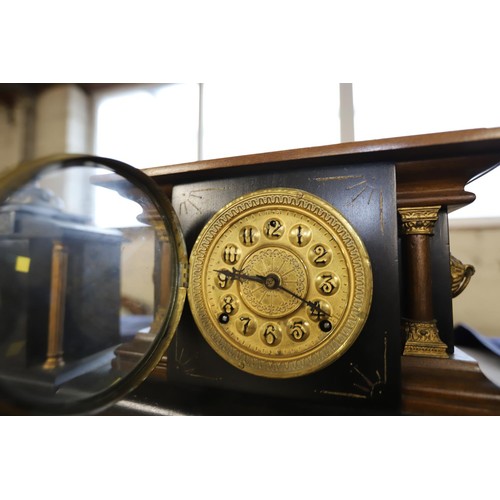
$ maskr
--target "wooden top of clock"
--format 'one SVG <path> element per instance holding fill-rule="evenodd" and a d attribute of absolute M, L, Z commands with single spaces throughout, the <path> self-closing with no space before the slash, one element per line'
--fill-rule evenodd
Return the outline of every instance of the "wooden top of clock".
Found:
<path fill-rule="evenodd" d="M 351 164 L 385 162 L 394 162 L 396 166 L 398 206 L 423 206 L 436 203 L 448 205 L 452 209 L 471 203 L 476 196 L 463 190 L 466 183 L 494 167 L 500 160 L 500 128 L 478 129 L 439 133 L 337 144 L 328 146 L 314 147 L 199 161 L 188 163 L 150 168 L 145 170 L 147 174 L 153 176 L 158 183 L 163 186 L 204 178 L 210 178 L 228 175 L 241 175 L 267 170 L 271 167 L 276 171 L 307 166 Z"/>

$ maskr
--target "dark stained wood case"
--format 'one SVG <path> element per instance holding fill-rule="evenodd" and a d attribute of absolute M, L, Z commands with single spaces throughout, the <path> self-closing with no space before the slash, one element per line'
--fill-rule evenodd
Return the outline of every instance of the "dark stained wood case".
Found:
<path fill-rule="evenodd" d="M 467 182 L 495 167 L 500 161 L 500 129 L 477 129 L 471 130 L 367 141 L 211 160 L 154 168 L 147 171 L 168 195 L 178 196 L 178 185 L 186 186 L 194 182 L 220 182 L 224 179 L 258 178 L 262 175 L 277 179 L 294 171 L 339 168 L 348 172 L 362 165 L 368 168 L 382 164 L 394 166 L 396 182 L 396 203 L 398 208 L 437 205 L 442 206 L 430 244 L 432 296 L 420 299 L 430 301 L 441 339 L 446 343 L 450 359 L 436 359 L 405 356 L 400 358 L 402 375 L 400 412 L 410 414 L 500 414 L 500 390 L 482 375 L 476 362 L 459 351 L 454 352 L 449 260 L 448 213 L 472 202 L 476 196 L 465 189 Z M 168 365 L 180 355 L 174 346 L 158 366 L 147 385 L 133 394 L 130 398 L 137 402 L 149 391 L 156 393 L 156 407 L 168 410 L 169 400 L 174 411 L 186 411 L 192 413 L 223 413 L 238 414 L 295 412 L 328 413 L 332 409 L 311 400 L 305 404 L 292 396 L 272 406 L 266 396 L 250 398 L 238 390 L 221 390 L 194 386 L 186 390 L 192 397 L 178 395 L 166 379 Z M 405 278 L 401 246 L 398 242 L 399 290 L 402 315 L 407 305 L 410 285 Z M 188 229 L 187 239 L 190 246 L 200 227 Z M 193 325 L 182 324 L 181 328 L 192 329 Z M 183 321 L 189 323 L 189 311 Z M 170 372 L 169 378 L 180 378 Z M 180 204 L 175 209 L 180 212 Z M 208 207 L 213 212 L 217 209 Z"/>
<path fill-rule="evenodd" d="M 329 366 L 311 375 L 282 380 L 269 379 L 248 374 L 234 368 L 212 351 L 196 327 L 187 305 L 172 345 L 167 354 L 167 377 L 170 383 L 209 387 L 259 395 L 306 400 L 322 400 L 331 408 L 338 411 L 355 408 L 359 411 L 397 411 L 400 395 L 400 358 L 401 348 L 399 322 L 399 270 L 397 250 L 397 221 L 394 165 L 379 163 L 366 165 L 303 167 L 289 170 L 278 174 L 271 172 L 202 181 L 175 185 L 172 194 L 173 205 L 178 214 L 189 251 L 202 228 L 213 214 L 226 204 L 239 196 L 260 189 L 275 187 L 297 188 L 316 194 L 333 205 L 347 218 L 364 242 L 371 260 L 374 283 L 371 310 L 363 331 L 348 352 Z"/>

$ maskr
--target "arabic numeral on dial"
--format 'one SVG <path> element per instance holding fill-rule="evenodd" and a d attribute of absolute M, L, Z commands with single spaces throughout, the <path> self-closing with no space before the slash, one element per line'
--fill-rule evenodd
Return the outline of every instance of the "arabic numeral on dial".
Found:
<path fill-rule="evenodd" d="M 217 274 L 216 280 L 216 284 L 218 288 L 224 290 L 230 288 L 232 284 L 233 280 L 231 277 L 221 272 Z"/>
<path fill-rule="evenodd" d="M 316 290 L 323 295 L 330 296 L 334 294 L 337 290 L 339 286 L 339 278 L 332 273 L 322 273 L 316 277 L 315 283 L 316 285 Z"/>
<path fill-rule="evenodd" d="M 268 323 L 263 326 L 261 333 L 261 339 L 265 345 L 270 346 L 274 346 L 278 345 L 281 341 L 282 334 L 279 325 L 272 323 Z"/>
<path fill-rule="evenodd" d="M 263 334 L 265 342 L 268 345 L 273 345 L 276 343 L 277 337 L 275 333 L 275 328 L 273 325 L 269 325 L 265 330 L 264 334 Z"/>
<path fill-rule="evenodd" d="M 251 246 L 255 245 L 258 241 L 260 235 L 257 229 L 253 226 L 245 226 L 240 230 L 239 237 L 241 243 L 246 246 Z"/>
<path fill-rule="evenodd" d="M 268 239 L 279 239 L 283 235 L 284 229 L 283 223 L 278 219 L 273 218 L 267 221 L 264 226 L 264 233 Z"/>
<path fill-rule="evenodd" d="M 233 244 L 229 244 L 227 245 L 226 245 L 223 251 L 222 257 L 225 263 L 228 264 L 234 265 L 235 264 L 239 261 L 241 255 L 241 251 L 240 248 Z"/>
<path fill-rule="evenodd" d="M 316 244 L 318 245 L 313 246 L 309 252 L 309 259 L 312 264 L 318 267 L 323 267 L 329 264 L 332 258 L 332 254 L 331 250 L 324 245 L 320 244 Z"/>
<path fill-rule="evenodd" d="M 298 224 L 292 227 L 290 231 L 289 238 L 292 244 L 298 247 L 303 247 L 307 245 L 310 241 L 312 236 L 312 231 L 306 225 L 302 224 Z"/>
<path fill-rule="evenodd" d="M 254 334 L 257 328 L 257 324 L 254 318 L 250 315 L 241 315 L 238 319 L 236 326 L 240 334 L 245 336 L 249 336 Z"/>
<path fill-rule="evenodd" d="M 304 341 L 308 338 L 309 334 L 309 323 L 301 318 L 293 318 L 288 322 L 287 327 L 288 335 L 293 341 L 300 342 Z"/>
<path fill-rule="evenodd" d="M 331 309 L 330 305 L 326 302 L 322 300 L 314 300 L 311 305 L 307 306 L 307 313 L 310 319 L 318 323 L 320 320 L 326 319 L 328 315 L 331 315 Z"/>
<path fill-rule="evenodd" d="M 235 296 L 229 294 L 224 296 L 220 299 L 220 304 L 222 312 L 228 315 L 233 315 L 237 312 L 239 304 L 238 301 Z"/>

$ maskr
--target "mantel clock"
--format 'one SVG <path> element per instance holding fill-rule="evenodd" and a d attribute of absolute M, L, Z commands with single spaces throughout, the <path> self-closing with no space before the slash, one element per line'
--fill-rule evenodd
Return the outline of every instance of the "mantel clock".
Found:
<path fill-rule="evenodd" d="M 27 163 L 0 181 L 0 402 L 3 413 L 67 414 L 100 412 L 126 397 L 154 401 L 156 406 L 180 413 L 243 414 L 268 413 L 392 414 L 401 412 L 401 358 L 405 356 L 447 358 L 453 354 L 450 257 L 447 232 L 447 212 L 472 200 L 462 188 L 466 181 L 491 167 L 500 157 L 500 130 L 430 135 L 224 159 L 140 171 L 116 160 L 84 155 L 64 155 Z"/>

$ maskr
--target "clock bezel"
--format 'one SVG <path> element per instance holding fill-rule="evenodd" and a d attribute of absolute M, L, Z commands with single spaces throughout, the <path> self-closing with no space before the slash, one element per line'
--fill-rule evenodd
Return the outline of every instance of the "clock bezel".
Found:
<path fill-rule="evenodd" d="M 9 414 L 63 415 L 92 414 L 101 412 L 121 399 L 140 385 L 156 367 L 168 348 L 175 334 L 182 312 L 187 292 L 187 267 L 188 257 L 185 242 L 178 219 L 169 199 L 154 180 L 142 171 L 128 164 L 114 159 L 92 155 L 72 154 L 58 154 L 23 163 L 14 170 L 0 178 L 0 202 L 4 201 L 12 193 L 40 175 L 46 169 L 59 168 L 64 169 L 74 166 L 104 166 L 128 181 L 146 195 L 158 213 L 167 235 L 172 238 L 172 254 L 173 259 L 171 263 L 173 276 L 172 298 L 161 322 L 157 327 L 158 333 L 146 352 L 128 374 L 117 380 L 108 387 L 87 398 L 70 402 L 38 404 L 14 397 L 7 388 L 0 392 L 2 410 Z"/>

